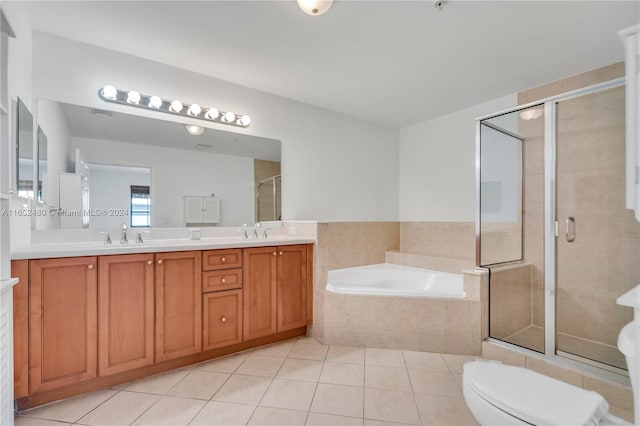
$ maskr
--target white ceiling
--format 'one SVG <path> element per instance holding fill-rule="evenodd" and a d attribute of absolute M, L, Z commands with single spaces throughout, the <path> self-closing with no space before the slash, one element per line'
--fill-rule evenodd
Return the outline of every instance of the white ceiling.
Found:
<path fill-rule="evenodd" d="M 127 114 L 108 111 L 109 115 L 95 114 L 96 110 L 86 107 L 61 103 L 62 110 L 66 118 L 70 133 L 74 137 L 93 139 L 102 143 L 110 141 L 139 144 L 177 149 L 202 151 L 212 153 L 245 157 L 273 161 L 280 161 L 280 141 L 271 139 L 207 128 L 201 136 L 192 136 L 188 134 L 184 125 L 176 122 L 148 118 Z M 44 100 L 40 102 L 51 102 Z"/>
<path fill-rule="evenodd" d="M 34 29 L 158 61 L 393 127 L 401 127 L 574 74 L 623 60 L 623 48 L 616 35 L 617 30 L 640 21 L 639 1 L 449 1 L 442 11 L 434 9 L 432 0 L 396 1 L 371 1 L 335 0 L 333 8 L 323 16 L 313 17 L 303 14 L 294 1 L 68 1 L 25 2 Z"/>

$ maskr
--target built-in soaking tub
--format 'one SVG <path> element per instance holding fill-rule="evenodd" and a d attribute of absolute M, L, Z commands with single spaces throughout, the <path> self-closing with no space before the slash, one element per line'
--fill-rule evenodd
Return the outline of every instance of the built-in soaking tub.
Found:
<path fill-rule="evenodd" d="M 480 297 L 481 276 L 471 275 L 467 272 L 458 274 L 391 264 L 377 264 L 329 271 L 322 297 L 318 297 L 318 316 L 314 315 L 314 335 L 327 344 L 359 346 L 474 355 L 480 354 L 482 313 Z"/>
<path fill-rule="evenodd" d="M 331 292 L 355 295 L 446 298 L 462 299 L 466 296 L 463 284 L 463 275 L 384 263 L 329 271 L 326 289 Z"/>

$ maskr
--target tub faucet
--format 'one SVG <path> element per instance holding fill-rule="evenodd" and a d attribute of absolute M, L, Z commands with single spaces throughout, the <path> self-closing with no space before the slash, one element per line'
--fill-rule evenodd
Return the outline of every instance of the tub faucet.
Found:
<path fill-rule="evenodd" d="M 120 226 L 121 231 L 121 237 L 120 244 L 126 244 L 128 243 L 127 232 L 127 225 L 124 223 L 123 222 Z"/>

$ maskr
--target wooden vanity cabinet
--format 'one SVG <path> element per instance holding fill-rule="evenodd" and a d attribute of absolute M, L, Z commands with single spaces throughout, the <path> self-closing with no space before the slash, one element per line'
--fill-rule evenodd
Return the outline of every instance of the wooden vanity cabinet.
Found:
<path fill-rule="evenodd" d="M 281 332 L 297 328 L 306 326 L 307 322 L 307 245 L 291 245 L 278 247 L 277 266 L 277 331 Z"/>
<path fill-rule="evenodd" d="M 165 361 L 200 352 L 202 348 L 202 251 L 158 253 L 155 256 L 155 293 L 156 305 L 155 334 L 156 362 Z"/>
<path fill-rule="evenodd" d="M 243 335 L 244 341 L 277 333 L 277 313 L 276 309 L 277 295 L 277 263 L 278 252 L 276 247 L 257 247 L 244 249 L 243 256 L 243 288 L 244 294 Z"/>
<path fill-rule="evenodd" d="M 308 282 L 307 245 L 290 245 L 288 246 L 252 248 L 244 250 L 244 339 L 246 340 L 307 326 L 307 288 Z"/>
<path fill-rule="evenodd" d="M 30 394 L 49 390 L 81 382 L 97 377 L 97 258 L 94 256 L 58 259 L 42 259 L 30 261 L 29 316 L 29 358 Z"/>
<path fill-rule="evenodd" d="M 29 299 L 29 260 L 15 260 L 11 262 L 11 276 L 19 278 L 19 282 L 13 288 L 13 332 L 14 354 L 14 397 L 19 398 L 26 397 L 29 393 Z"/>
<path fill-rule="evenodd" d="M 98 290 L 98 367 L 100 377 L 154 364 L 154 254 L 131 254 L 123 255 L 100 256 L 98 263 L 99 267 Z"/>

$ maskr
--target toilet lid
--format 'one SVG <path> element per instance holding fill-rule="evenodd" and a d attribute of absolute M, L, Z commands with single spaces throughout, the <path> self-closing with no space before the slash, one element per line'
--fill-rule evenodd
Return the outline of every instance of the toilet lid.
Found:
<path fill-rule="evenodd" d="M 474 361 L 464 364 L 464 387 L 476 393 L 489 403 L 513 416 L 531 424 L 540 425 L 597 425 L 608 413 L 608 404 L 602 396 L 595 392 L 582 389 L 524 368 L 505 365 L 495 362 Z"/>

